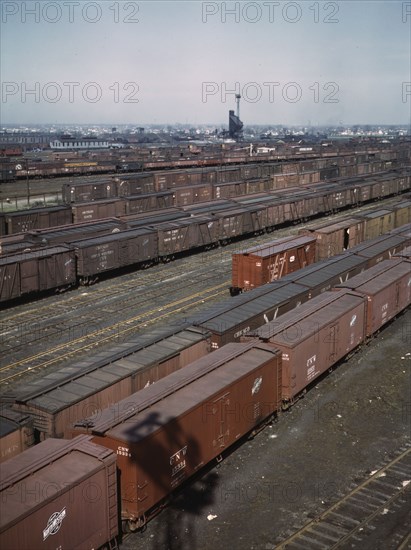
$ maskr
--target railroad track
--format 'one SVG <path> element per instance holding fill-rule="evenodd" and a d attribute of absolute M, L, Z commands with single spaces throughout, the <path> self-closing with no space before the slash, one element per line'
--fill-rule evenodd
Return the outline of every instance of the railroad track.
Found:
<path fill-rule="evenodd" d="M 0 355 L 0 383 L 9 383 L 22 378 L 23 373 L 40 372 L 42 368 L 59 366 L 90 351 L 107 346 L 133 332 L 144 330 L 147 326 L 174 316 L 182 318 L 185 312 L 192 313 L 192 308 L 228 297 L 229 278 L 231 270 L 231 256 L 234 251 L 269 241 L 296 232 L 288 228 L 242 242 L 237 242 L 226 247 L 209 251 L 204 254 L 192 256 L 145 271 L 139 271 L 64 295 L 59 295 L 39 303 L 17 308 L 17 312 L 9 311 L 0 317 L 0 339 L 2 351 Z M 177 296 L 182 299 L 181 306 L 174 308 L 172 298 Z M 190 292 L 203 286 L 206 290 L 193 293 L 190 303 Z M 207 287 L 213 288 L 219 286 L 218 292 L 210 292 Z M 337 219 L 347 213 L 341 213 L 331 217 Z M 355 215 L 356 208 L 350 212 Z M 218 281 L 225 281 L 218 286 Z"/>
<path fill-rule="evenodd" d="M 371 474 L 369 478 L 359 485 L 319 516 L 305 525 L 287 539 L 282 541 L 276 546 L 276 550 L 316 550 L 350 548 L 365 548 L 362 541 L 367 535 L 367 528 L 374 529 L 373 523 L 378 523 L 381 517 L 388 513 L 400 498 L 410 498 L 411 486 L 411 442 L 400 450 L 400 454 L 387 464 Z M 402 550 L 408 549 L 411 538 L 410 526 L 408 526 L 408 533 L 404 535 L 398 547 Z"/>
<path fill-rule="evenodd" d="M 222 272 L 203 273 L 199 276 L 198 270 L 185 269 L 183 277 L 181 266 L 177 263 L 160 267 L 153 279 L 153 274 L 145 271 L 132 274 L 132 278 L 117 284 L 112 284 L 107 288 L 103 286 L 91 287 L 89 291 L 77 292 L 64 301 L 58 297 L 56 302 L 49 302 L 44 306 L 29 309 L 27 313 L 20 313 L 4 320 L 0 332 L 1 349 L 0 356 L 0 366 L 6 362 L 10 356 L 28 360 L 33 357 L 34 347 L 55 347 L 58 342 L 78 340 L 80 336 L 88 336 L 98 328 L 109 331 L 114 325 L 118 333 L 118 327 L 134 317 L 137 310 L 141 314 L 153 311 L 159 311 L 172 305 L 169 295 L 188 296 L 198 287 L 199 278 L 206 289 L 206 300 L 208 288 L 212 288 L 222 280 L 226 282 L 219 285 L 227 290 L 230 282 Z M 188 297 L 187 308 L 191 308 Z M 172 294 L 168 291 L 172 285 Z M 103 338 L 102 343 L 107 342 Z"/>
<path fill-rule="evenodd" d="M 121 341 L 128 336 L 154 323 L 164 322 L 168 317 L 177 315 L 181 312 L 185 313 L 187 308 L 194 308 L 217 296 L 226 293 L 227 281 L 195 293 L 184 297 L 126 319 L 122 322 L 97 330 L 90 332 L 85 335 L 61 344 L 29 357 L 0 368 L 0 385 L 20 377 L 24 374 L 42 369 L 51 366 L 61 365 L 63 361 L 73 358 L 81 352 L 86 352 L 101 345 Z"/>
<path fill-rule="evenodd" d="M 100 299 L 106 299 L 111 296 L 116 299 L 130 291 L 135 291 L 136 285 L 143 286 L 147 284 L 153 286 L 153 272 L 150 268 L 148 271 L 138 271 L 134 273 L 131 281 L 128 279 L 114 278 L 109 281 L 104 281 L 104 285 L 100 284 L 90 287 L 85 287 L 77 292 L 59 295 L 59 309 L 63 314 L 79 307 L 84 307 L 90 304 L 96 305 L 96 301 Z M 50 319 L 50 314 L 55 317 L 55 305 L 48 302 L 44 305 L 34 303 L 28 304 L 22 312 L 20 307 L 16 313 L 8 309 L 6 319 L 2 321 L 3 329 L 9 331 L 13 330 L 13 326 L 34 323 L 45 318 Z M 296 229 L 288 227 L 271 233 L 252 238 L 229 245 L 223 248 L 211 250 L 205 253 L 205 257 L 213 262 L 216 257 L 226 261 L 230 261 L 232 252 L 267 242 L 280 237 L 296 233 Z M 334 220 L 375 208 L 375 203 L 364 207 L 354 208 L 349 211 L 344 211 L 327 217 Z M 193 255 L 189 261 L 195 266 L 191 269 L 196 269 L 199 264 L 204 263 L 201 255 Z M 318 225 L 318 219 L 299 225 L 297 229 Z M 388 207 L 391 203 L 396 202 L 397 198 L 380 202 L 381 208 Z M 179 260 L 175 264 L 157 265 L 154 269 L 173 266 L 184 260 Z M 155 284 L 160 283 L 162 278 L 161 274 Z M 0 314 L 0 322 L 2 317 Z"/>

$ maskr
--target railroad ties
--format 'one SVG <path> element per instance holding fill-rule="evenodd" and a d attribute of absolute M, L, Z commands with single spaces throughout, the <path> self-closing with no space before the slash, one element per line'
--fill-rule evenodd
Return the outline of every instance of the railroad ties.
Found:
<path fill-rule="evenodd" d="M 403 499 L 410 499 L 411 481 L 411 442 L 400 449 L 400 454 L 387 464 L 376 471 L 371 473 L 370 477 L 355 488 L 319 516 L 305 525 L 293 534 L 273 547 L 277 550 L 327 550 L 341 548 L 364 548 L 367 535 L 377 524 L 380 520 L 381 515 L 385 515 Z M 398 540 L 398 548 L 409 548 L 410 533 L 405 532 L 402 536 L 403 540 Z"/>

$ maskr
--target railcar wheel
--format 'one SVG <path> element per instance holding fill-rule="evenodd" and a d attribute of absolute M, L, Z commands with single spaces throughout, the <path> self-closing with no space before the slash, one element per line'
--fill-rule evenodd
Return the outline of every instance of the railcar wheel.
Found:
<path fill-rule="evenodd" d="M 125 534 L 126 534 L 130 533 L 129 522 L 128 520 L 122 520 L 121 525 L 122 529 L 122 533 Z"/>
<path fill-rule="evenodd" d="M 134 532 L 138 530 L 138 528 L 137 521 L 129 520 L 128 521 L 128 527 L 130 531 L 130 532 Z"/>

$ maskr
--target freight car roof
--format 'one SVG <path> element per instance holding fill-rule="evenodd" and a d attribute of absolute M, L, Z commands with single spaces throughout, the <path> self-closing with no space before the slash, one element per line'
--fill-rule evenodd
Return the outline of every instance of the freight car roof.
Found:
<path fill-rule="evenodd" d="M 204 402 L 235 381 L 246 376 L 265 363 L 279 354 L 278 350 L 255 342 L 254 346 L 247 350 L 243 355 L 233 358 L 225 363 L 220 369 L 210 372 L 201 378 L 197 379 L 187 386 L 154 403 L 148 408 L 128 418 L 126 422 L 117 425 L 105 433 L 106 436 L 118 440 L 136 443 L 175 419 L 180 417 L 186 412 Z M 211 361 L 213 353 L 206 357 Z"/>
<path fill-rule="evenodd" d="M 365 271 L 351 278 L 346 282 L 338 284 L 335 288 L 347 288 L 354 289 L 361 285 L 371 281 L 382 273 L 389 271 L 395 268 L 402 263 L 402 259 L 398 258 L 396 259 L 394 258 L 389 260 L 385 260 L 371 267 Z"/>
<path fill-rule="evenodd" d="M 411 246 L 406 246 L 402 251 L 394 253 L 394 257 L 398 257 L 411 258 Z M 410 268 L 411 270 L 411 265 Z"/>
<path fill-rule="evenodd" d="M 82 435 L 72 440 L 56 439 L 50 438 L 38 445 L 32 447 L 2 464 L 2 478 L 0 482 L 0 492 L 6 488 L 25 478 L 30 477 L 37 471 L 75 450 L 83 452 L 100 460 L 112 453 L 108 449 L 91 443 L 91 436 L 87 435 Z M 2 521 L 1 514 L 0 521 Z"/>
<path fill-rule="evenodd" d="M 288 250 L 292 250 L 299 247 L 314 243 L 316 242 L 316 238 L 309 236 L 293 236 L 273 241 L 249 248 L 237 254 L 246 255 L 250 255 L 262 257 L 267 257 L 282 253 Z"/>
<path fill-rule="evenodd" d="M 0 412 L 0 438 L 18 429 L 23 425 L 28 424 L 32 421 L 31 417 L 28 414 L 13 410 L 10 406 L 2 405 Z"/>
<path fill-rule="evenodd" d="M 362 218 L 364 218 L 371 219 L 386 215 L 393 214 L 393 212 L 392 210 L 384 209 L 380 209 L 382 210 L 372 211 L 374 212 L 364 213 L 359 216 Z"/>
<path fill-rule="evenodd" d="M 272 343 L 292 348 L 298 346 L 300 343 L 318 332 L 321 327 L 331 324 L 338 320 L 343 316 L 344 312 L 351 310 L 365 301 L 365 297 L 349 293 L 343 295 L 337 293 L 338 298 L 320 309 L 316 311 L 310 311 L 305 318 L 301 318 L 304 311 L 303 305 L 300 312 L 300 318 L 297 323 L 290 324 L 287 328 L 283 329 L 273 330 L 269 338 Z M 350 321 L 353 325 L 357 320 L 355 314 Z M 290 329 L 293 325 L 295 330 Z M 303 304 L 307 306 L 310 302 Z M 285 323 L 288 320 L 284 319 Z"/>
<path fill-rule="evenodd" d="M 186 218 L 191 215 L 187 213 L 173 208 L 168 209 L 163 210 L 146 213 L 123 215 L 119 218 L 126 222 L 130 227 L 145 226 L 153 225 L 165 221 L 172 221 L 177 219 Z"/>
<path fill-rule="evenodd" d="M 79 483 L 86 478 L 103 467 L 103 462 L 113 455 L 112 451 L 104 447 L 90 443 L 90 436 L 81 436 L 73 440 L 48 439 L 41 444 L 33 447 L 7 461 L 2 464 L 2 481 L 0 485 L 2 507 L 0 517 L 0 531 L 17 518 L 21 518 L 28 515 L 48 501 L 54 499 L 56 495 Z"/>
<path fill-rule="evenodd" d="M 242 355 L 252 348 L 255 342 L 248 342 L 244 344 L 229 344 L 193 362 L 182 369 L 174 372 L 151 385 L 118 402 L 115 406 L 107 408 L 100 412 L 98 418 L 88 418 L 76 423 L 76 425 L 90 428 L 93 434 L 103 434 L 115 426 L 124 422 L 131 417 L 177 391 L 225 364 L 229 361 Z"/>
<path fill-rule="evenodd" d="M 219 211 L 225 211 L 227 208 L 236 207 L 236 203 L 230 200 L 224 200 L 222 199 L 213 201 L 205 202 L 198 204 L 186 206 L 182 206 L 183 211 L 190 213 L 191 215 L 200 213 L 207 214 L 212 214 Z"/>
<path fill-rule="evenodd" d="M 87 186 L 88 187 L 92 185 L 92 186 L 96 186 L 105 185 L 108 183 L 112 184 L 113 183 L 113 179 L 108 177 L 106 178 L 102 178 L 97 181 L 76 181 L 66 182 L 62 184 L 62 187 L 67 188 L 75 187 L 78 188 Z M 68 164 L 68 166 L 78 166 L 77 162 L 73 164 Z"/>
<path fill-rule="evenodd" d="M 340 292 L 331 291 L 322 293 L 303 304 L 296 310 L 284 314 L 278 319 L 272 321 L 247 334 L 249 338 L 258 337 L 265 341 L 267 341 L 275 335 L 283 334 L 284 343 L 293 344 L 298 342 L 312 334 L 318 329 L 320 325 L 313 321 L 306 323 L 307 319 L 313 316 L 320 315 L 322 319 L 331 319 L 338 318 L 338 312 L 341 310 L 337 307 L 344 295 L 354 296 L 360 303 L 364 299 L 347 290 L 343 290 Z M 287 332 L 287 329 L 292 326 L 298 326 L 298 331 Z M 320 314 L 323 309 L 326 312 Z"/>
<path fill-rule="evenodd" d="M 191 345 L 204 339 L 200 331 L 185 330 L 146 347 L 124 358 L 92 370 L 64 383 L 60 382 L 57 386 L 25 402 L 36 409 L 56 413 L 81 400 L 111 385 L 120 380 L 133 375 L 140 371 L 174 356 Z"/>
<path fill-rule="evenodd" d="M 365 277 L 361 277 L 362 273 L 356 277 L 355 286 L 353 285 L 354 290 L 360 292 L 364 292 L 368 295 L 371 296 L 381 291 L 382 288 L 388 287 L 401 278 L 409 276 L 408 285 L 411 285 L 411 264 L 405 261 L 392 259 L 393 260 L 387 260 L 373 267 L 382 266 L 382 269 L 371 278 Z M 341 286 L 348 286 L 347 284 Z"/>
<path fill-rule="evenodd" d="M 140 368 L 145 362 L 144 358 L 147 351 L 160 345 L 159 355 L 166 353 L 170 354 L 170 346 L 175 349 L 201 340 L 207 337 L 208 333 L 200 328 L 192 327 L 161 327 L 152 330 L 147 334 L 137 336 L 106 351 L 102 351 L 88 359 L 62 368 L 58 371 L 44 376 L 40 379 L 25 383 L 24 388 L 18 389 L 16 401 L 22 403 L 35 403 L 46 411 L 49 406 L 51 412 L 56 411 L 57 400 L 56 393 L 59 387 L 67 387 L 71 382 L 73 390 L 75 381 L 90 378 L 94 383 L 94 392 L 99 386 L 99 380 L 120 379 L 125 373 L 125 368 L 117 370 L 113 367 L 121 358 L 137 359 L 134 370 Z M 77 395 L 81 386 L 79 383 L 75 394 L 65 395 L 75 401 L 81 398 Z M 168 347 L 162 349 L 162 344 L 167 342 Z M 66 406 L 63 401 L 60 409 Z"/>
<path fill-rule="evenodd" d="M 329 280 L 332 282 L 334 278 L 345 279 L 352 271 L 364 269 L 366 265 L 365 259 L 351 254 L 346 255 L 341 255 L 317 262 L 293 273 L 287 275 L 283 277 L 283 281 L 292 281 L 309 288 L 315 288 L 322 284 L 326 284 Z"/>
<path fill-rule="evenodd" d="M 126 230 L 116 233 L 100 236 L 78 240 L 72 242 L 73 246 L 77 248 L 85 248 L 91 246 L 97 246 L 116 241 L 120 240 L 121 241 L 138 236 L 148 234 L 152 234 L 155 230 L 149 227 L 140 227 Z"/>
<path fill-rule="evenodd" d="M 378 255 L 387 251 L 394 252 L 400 250 L 411 243 L 411 237 L 407 237 L 404 235 L 394 235 L 380 240 L 376 239 L 363 243 L 352 248 L 351 251 L 360 257 L 369 258 L 377 257 Z"/>
<path fill-rule="evenodd" d="M 96 220 L 96 222 L 89 222 L 77 224 L 73 224 L 72 226 L 66 226 L 40 230 L 32 230 L 28 233 L 35 238 L 44 238 L 51 241 L 57 238 L 70 238 L 73 236 L 82 235 L 86 236 L 93 233 L 103 231 L 109 232 L 116 228 L 123 226 L 122 222 L 117 219 L 111 218 L 100 220 Z"/>
<path fill-rule="evenodd" d="M 47 257 L 62 253 L 66 253 L 70 251 L 69 247 L 61 246 L 57 246 L 53 247 L 46 247 L 36 250 L 8 255 L 9 256 L 3 257 L 0 256 L 0 266 L 22 262 L 27 260 L 31 260 L 35 258 Z M 30 247 L 30 243 L 28 243 L 26 247 Z"/>
<path fill-rule="evenodd" d="M 48 207 L 31 208 L 24 210 L 20 210 L 4 213 L 8 217 L 19 217 L 21 216 L 41 213 L 48 213 L 58 211 L 67 210 L 70 208 L 67 206 L 50 206 Z"/>
<path fill-rule="evenodd" d="M 247 292 L 246 295 L 254 294 L 252 296 L 248 296 L 246 301 L 239 301 L 234 304 L 234 298 L 230 299 L 232 303 L 231 308 L 225 307 L 213 309 L 204 317 L 195 321 L 195 324 L 212 331 L 216 334 L 222 334 L 253 317 L 260 315 L 264 315 L 267 311 L 273 308 L 278 307 L 294 299 L 299 303 L 299 297 L 306 293 L 306 288 L 301 285 L 297 284 L 280 281 L 278 285 L 274 283 L 270 283 L 264 286 L 265 293 L 254 293 L 254 290 Z"/>
<path fill-rule="evenodd" d="M 337 221 L 329 223 L 323 223 L 319 225 L 315 226 L 311 226 L 301 231 L 317 232 L 324 233 L 332 233 L 339 229 L 345 228 L 357 224 L 361 223 L 361 216 L 358 218 L 347 218 Z"/>

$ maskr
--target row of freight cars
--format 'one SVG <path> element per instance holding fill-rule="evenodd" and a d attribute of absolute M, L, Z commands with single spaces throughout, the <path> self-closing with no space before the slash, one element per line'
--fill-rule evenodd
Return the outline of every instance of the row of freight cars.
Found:
<path fill-rule="evenodd" d="M 80 284 L 90 284 L 103 274 L 126 268 L 144 268 L 173 259 L 180 255 L 203 250 L 249 235 L 259 234 L 278 225 L 298 220 L 291 217 L 292 210 L 288 209 L 288 217 L 282 219 L 279 203 L 267 203 L 263 206 L 253 206 L 223 202 L 210 205 L 206 211 L 183 212 L 178 210 L 160 212 L 150 218 L 144 216 L 128 221 L 126 230 L 120 220 L 108 219 L 98 223 L 74 225 L 40 231 L 33 235 L 16 236 L 9 240 L 5 255 L 0 256 L 0 303 L 32 294 L 53 289 L 63 289 Z M 351 241 L 351 245 L 379 235 L 393 228 L 409 222 L 411 217 L 411 200 L 403 200 L 384 210 L 378 209 L 353 219 L 364 230 L 357 232 L 356 238 Z M 336 243 L 332 247 L 333 254 L 347 248 L 345 241 Z M 233 284 L 232 294 L 247 284 Z M 318 215 L 321 211 L 313 209 L 310 216 Z"/>
<path fill-rule="evenodd" d="M 405 169 L 401 171 L 390 171 L 360 178 L 343 178 L 335 182 L 306 185 L 275 190 L 270 188 L 271 178 L 249 180 L 216 185 L 210 184 L 180 187 L 173 190 L 131 196 L 120 198 L 105 199 L 82 203 L 74 203 L 70 205 L 26 210 L 0 214 L 0 235 L 7 235 L 73 223 L 87 222 L 93 220 L 111 217 L 121 217 L 127 220 L 136 215 L 169 208 L 183 208 L 190 213 L 190 207 L 207 212 L 212 212 L 218 202 L 232 200 L 252 205 L 278 204 L 278 224 L 289 220 L 296 221 L 309 217 L 316 212 L 332 212 L 348 206 L 357 206 L 365 202 L 404 192 L 411 187 L 411 169 Z"/>
<path fill-rule="evenodd" d="M 391 161 L 374 161 L 361 164 L 345 164 L 344 161 L 353 161 L 350 157 L 339 159 L 320 159 L 308 161 L 281 163 L 250 164 L 230 167 L 218 168 L 148 172 L 102 179 L 97 181 L 85 181 L 64 183 L 62 187 L 63 201 L 67 204 L 140 195 L 144 195 L 172 190 L 177 193 L 188 187 L 197 190 L 197 194 L 205 194 L 208 199 L 227 196 L 224 184 L 235 183 L 236 195 L 311 184 L 334 179 L 340 177 L 344 178 L 371 175 L 390 170 L 400 169 L 409 165 L 409 158 L 403 162 Z M 258 187 L 258 180 L 265 181 Z"/>
<path fill-rule="evenodd" d="M 344 164 L 360 164 L 372 161 L 383 161 L 400 162 L 409 157 L 409 144 L 403 140 L 399 140 L 389 145 L 379 143 L 359 145 L 358 144 L 319 146 L 305 148 L 282 146 L 269 149 L 265 152 L 258 152 L 257 147 L 244 147 L 238 150 L 228 147 L 217 151 L 197 150 L 167 151 L 142 149 L 138 150 L 124 150 L 94 153 L 87 152 L 81 156 L 69 152 L 63 153 L 64 158 L 57 158 L 57 154 L 39 159 L 19 158 L 12 160 L 0 157 L 0 183 L 17 179 L 56 177 L 153 170 L 172 170 L 176 168 L 204 168 L 225 165 L 276 162 L 323 159 L 342 157 L 347 159 Z"/>
<path fill-rule="evenodd" d="M 2 464 L 0 535 L 2 547 L 23 550 L 38 548 L 80 548 L 113 547 L 121 533 L 142 528 L 151 517 L 161 510 L 168 497 L 181 485 L 200 473 L 206 465 L 221 459 L 232 446 L 279 415 L 283 408 L 287 408 L 325 373 L 366 341 L 411 303 L 410 256 L 396 257 L 378 264 L 286 313 L 279 320 L 267 323 L 243 337 L 242 342 L 227 344 L 131 395 L 78 421 L 68 428 L 66 439 L 49 439 Z"/>
<path fill-rule="evenodd" d="M 232 284 L 229 292 L 234 295 L 276 280 L 305 266 L 340 253 L 374 237 L 411 222 L 411 200 L 407 199 L 396 203 L 385 209 L 379 209 L 375 208 L 354 216 L 341 218 L 337 221 L 317 223 L 299 231 L 299 235 L 276 240 L 233 253 L 232 258 Z"/>
<path fill-rule="evenodd" d="M 350 283 L 355 276 L 368 273 L 382 265 L 387 269 L 395 264 L 384 261 L 395 258 L 409 258 L 411 242 L 411 223 L 390 233 L 354 247 L 350 251 L 316 263 L 289 274 L 278 281 L 267 284 L 226 300 L 187 320 L 184 324 L 154 329 L 148 334 L 137 335 L 106 350 L 37 379 L 27 380 L 11 399 L 14 414 L 19 413 L 21 418 L 9 417 L 10 433 L 14 424 L 19 423 L 22 429 L 30 425 L 34 433 L 24 432 L 23 437 L 30 443 L 33 435 L 36 441 L 49 437 L 65 437 L 71 423 L 83 417 L 88 416 L 126 397 L 207 354 L 211 350 L 219 349 L 229 343 L 240 342 L 241 338 L 270 321 L 277 321 L 286 313 L 341 284 Z M 13 445 L 18 452 L 17 440 L 11 439 L 9 443 L 2 441 L 3 459 L 13 453 Z M 397 297 L 389 307 L 397 307 Z"/>

